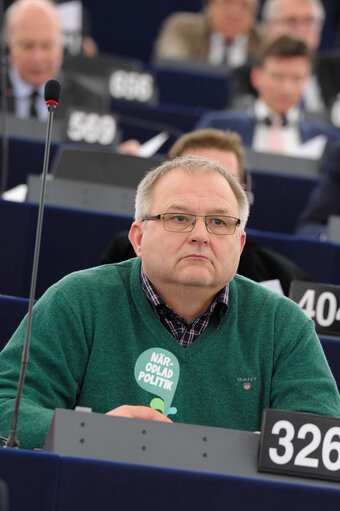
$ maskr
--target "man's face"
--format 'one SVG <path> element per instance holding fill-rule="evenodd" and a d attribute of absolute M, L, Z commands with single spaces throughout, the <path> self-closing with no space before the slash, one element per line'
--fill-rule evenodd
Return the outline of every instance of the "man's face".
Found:
<path fill-rule="evenodd" d="M 311 67 L 309 61 L 304 57 L 296 56 L 298 57 L 271 57 L 267 58 L 262 66 L 253 69 L 251 76 L 253 85 L 258 92 L 259 97 L 263 100 L 265 104 L 278 114 L 285 115 L 290 108 L 299 104 L 308 79 L 310 75 Z"/>
<path fill-rule="evenodd" d="M 46 83 L 50 79 L 58 75 L 61 65 L 63 56 L 62 37 L 60 26 L 57 19 L 40 9 L 33 9 L 30 11 L 26 10 L 26 15 L 18 14 L 12 21 L 8 29 L 8 42 L 11 61 L 11 65 L 15 68 L 22 79 L 33 86 L 40 86 Z"/>
<path fill-rule="evenodd" d="M 257 2 L 256 0 L 210 0 L 206 8 L 206 13 L 209 25 L 213 32 L 217 32 L 222 34 L 226 40 L 232 41 L 238 35 L 248 33 L 254 24 L 255 18 L 255 10 Z"/>
<path fill-rule="evenodd" d="M 317 49 L 319 45 L 321 36 L 322 24 L 317 18 L 317 12 L 313 5 L 302 0 L 280 0 L 277 5 L 275 19 L 268 26 L 269 33 L 276 36 L 277 35 L 287 34 L 299 37 L 313 50 Z"/>
<path fill-rule="evenodd" d="M 183 151 L 180 156 L 189 156 L 191 155 L 207 159 L 213 161 L 217 162 L 221 167 L 225 169 L 231 174 L 241 183 L 239 168 L 237 158 L 234 152 L 212 147 L 204 147 L 200 148 L 194 147 L 196 148 L 188 148 Z"/>
<path fill-rule="evenodd" d="M 245 234 L 237 227 L 233 235 L 216 235 L 208 233 L 203 218 L 198 218 L 191 233 L 168 232 L 164 228 L 161 220 L 141 222 L 134 222 L 131 228 L 129 237 L 137 254 L 142 260 L 145 273 L 163 299 L 170 290 L 179 292 L 181 287 L 204 288 L 213 297 L 224 285 L 232 279 L 238 266 L 240 256 L 245 240 Z M 200 171 L 190 176 L 180 168 L 175 168 L 159 180 L 154 187 L 149 215 L 154 215 L 170 212 L 183 212 L 201 215 L 215 214 L 239 217 L 238 203 L 229 185 L 223 176 L 217 173 L 207 173 Z"/>

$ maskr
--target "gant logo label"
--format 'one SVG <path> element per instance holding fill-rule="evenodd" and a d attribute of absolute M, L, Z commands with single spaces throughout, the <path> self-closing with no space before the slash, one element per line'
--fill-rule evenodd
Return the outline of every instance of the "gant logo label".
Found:
<path fill-rule="evenodd" d="M 239 377 L 237 378 L 237 382 L 240 384 L 242 384 L 244 390 L 250 390 L 255 382 L 257 381 L 257 377 L 255 376 L 251 377 Z"/>

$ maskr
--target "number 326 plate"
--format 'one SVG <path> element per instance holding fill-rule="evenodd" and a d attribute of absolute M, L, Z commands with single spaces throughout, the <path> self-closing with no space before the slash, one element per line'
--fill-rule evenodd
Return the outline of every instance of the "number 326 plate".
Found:
<path fill-rule="evenodd" d="M 271 409 L 265 409 L 262 418 L 261 438 L 259 452 L 258 467 L 259 471 L 289 474 L 297 476 L 310 477 L 340 481 L 340 419 L 324 416 L 305 413 Z"/>

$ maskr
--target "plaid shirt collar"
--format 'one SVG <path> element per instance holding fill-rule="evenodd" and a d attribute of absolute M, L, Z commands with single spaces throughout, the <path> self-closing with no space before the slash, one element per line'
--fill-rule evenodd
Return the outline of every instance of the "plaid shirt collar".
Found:
<path fill-rule="evenodd" d="M 141 282 L 142 288 L 155 313 L 162 323 L 179 342 L 182 346 L 187 346 L 193 342 L 206 328 L 212 318 L 216 318 L 218 329 L 222 320 L 228 312 L 229 285 L 227 285 L 220 290 L 206 311 L 192 321 L 190 325 L 180 316 L 167 305 L 157 293 L 149 280 L 145 274 L 141 264 Z"/>

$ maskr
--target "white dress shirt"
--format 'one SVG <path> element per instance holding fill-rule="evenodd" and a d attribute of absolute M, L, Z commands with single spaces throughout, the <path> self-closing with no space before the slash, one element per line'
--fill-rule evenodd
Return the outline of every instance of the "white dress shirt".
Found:
<path fill-rule="evenodd" d="M 210 64 L 215 65 L 227 64 L 228 67 L 233 68 L 240 66 L 246 62 L 248 57 L 248 52 L 247 48 L 248 40 L 248 35 L 238 35 L 233 41 L 229 43 L 226 42 L 222 34 L 218 33 L 212 33 L 210 39 L 210 50 L 208 59 Z"/>
<path fill-rule="evenodd" d="M 299 108 L 295 107 L 291 108 L 287 113 L 285 117 L 285 123 L 280 128 L 281 145 L 280 149 L 276 149 L 270 146 L 270 131 L 272 127 L 265 121 L 270 118 L 272 121 L 275 116 L 279 116 L 269 108 L 263 101 L 258 99 L 254 104 L 254 113 L 256 121 L 255 129 L 252 144 L 252 148 L 257 151 L 264 152 L 275 152 L 287 155 L 294 155 L 302 142 L 299 128 L 300 112 Z"/>

